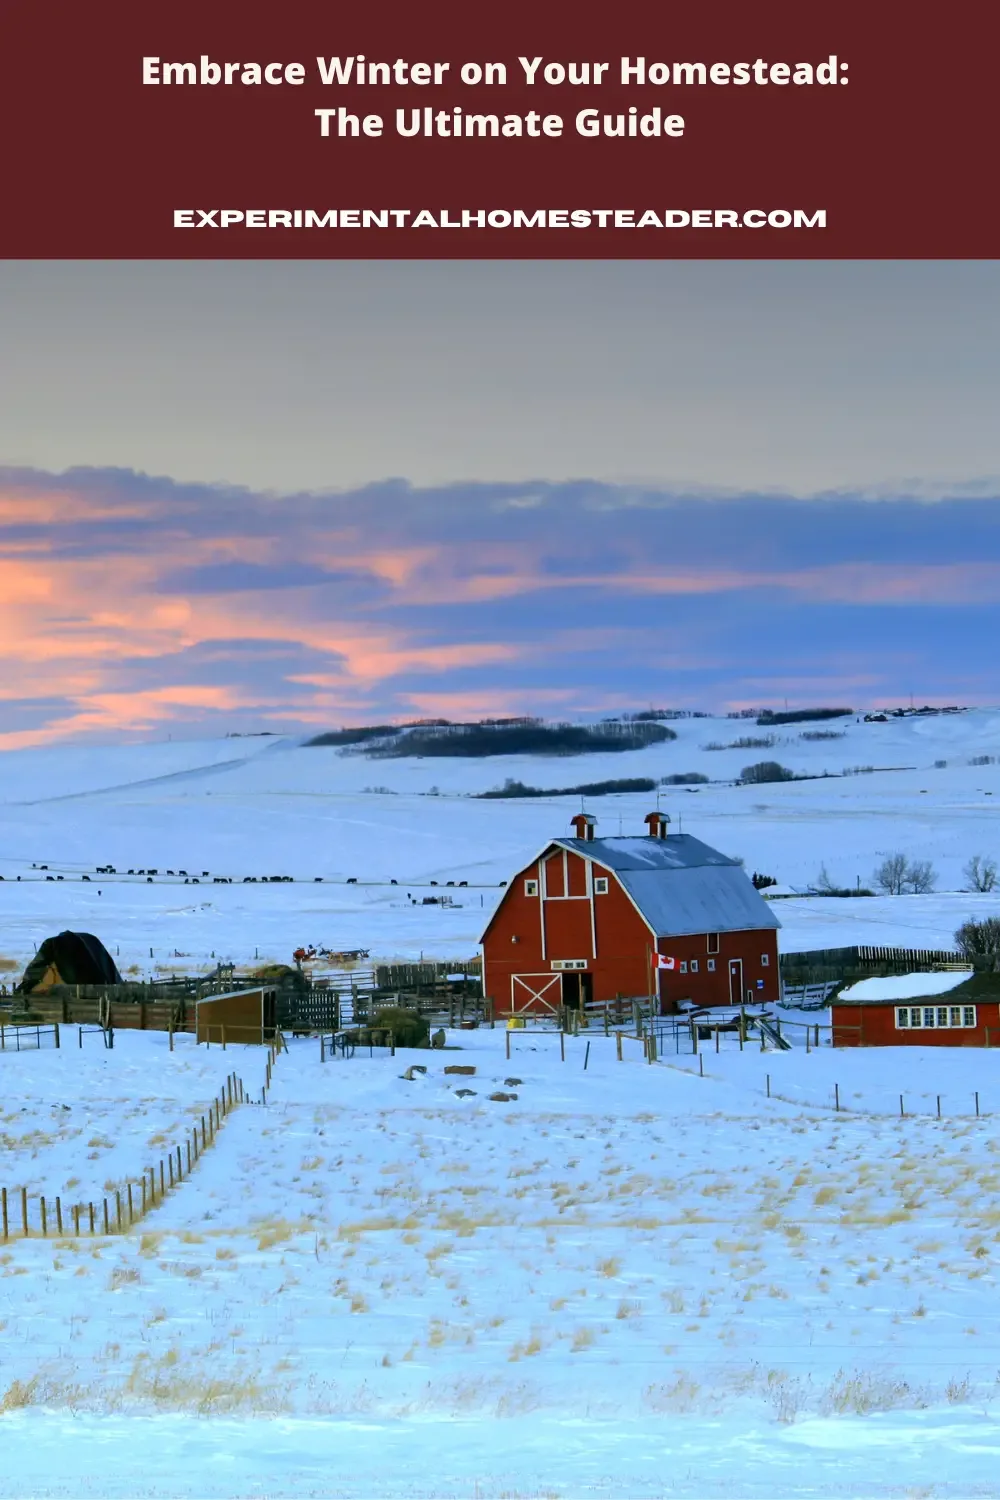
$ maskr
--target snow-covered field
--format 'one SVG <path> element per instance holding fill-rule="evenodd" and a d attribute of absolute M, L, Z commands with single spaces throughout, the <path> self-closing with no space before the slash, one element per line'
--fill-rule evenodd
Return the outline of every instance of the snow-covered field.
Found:
<path fill-rule="evenodd" d="M 482 1497 L 971 1497 L 1000 1495 L 1000 1147 L 1000 1057 L 970 1049 L 804 1050 L 804 1026 L 829 1016 L 784 1014 L 793 1051 L 664 1052 L 654 1067 L 600 1035 L 559 1040 L 535 1030 L 513 1036 L 509 1063 L 502 1030 L 450 1033 L 453 1050 L 320 1062 L 317 1044 L 295 1040 L 276 1063 L 269 1103 L 235 1109 L 193 1174 L 128 1235 L 0 1244 L 0 1497 Z M 660 800 L 680 827 L 795 888 L 810 884 L 823 864 L 837 885 L 867 884 L 878 861 L 898 850 L 937 869 L 932 895 L 780 900 L 785 950 L 865 943 L 947 947 L 966 916 L 1000 913 L 1000 894 L 967 894 L 962 869 L 973 854 L 1000 858 L 1000 766 L 969 762 L 1000 753 L 1000 714 L 982 710 L 954 716 L 832 726 L 843 738 L 810 742 L 795 725 L 767 749 L 705 750 L 764 730 L 740 720 L 678 720 L 676 743 L 619 756 L 452 761 L 367 759 L 271 738 L 22 751 L 0 757 L 0 980 L 13 980 L 42 938 L 66 926 L 97 932 L 129 973 L 203 969 L 215 959 L 286 959 L 299 943 L 371 950 L 374 958 L 469 956 L 507 878 L 579 809 L 579 797 L 482 801 L 470 796 L 513 777 L 536 786 L 697 771 L 718 780 L 695 791 L 665 787 Z M 84 1202 L 111 1193 L 182 1141 L 234 1068 L 256 1094 L 266 1057 L 260 1049 L 198 1049 L 192 1038 L 120 1031 L 110 1053 L 93 1036 L 51 1052 L 0 1053 L 0 1185 Z M 744 765 L 767 757 L 805 774 L 868 765 L 905 768 L 750 788 L 730 784 Z M 591 799 L 602 832 L 641 832 L 652 794 Z M 243 884 L 249 875 L 292 875 L 291 884 Z M 447 890 L 454 907 L 413 904 Z"/>
<path fill-rule="evenodd" d="M 416 1496 L 995 1496 L 1000 1407 L 997 1300 L 1000 1289 L 1000 1060 L 993 1054 L 910 1049 L 893 1063 L 893 1088 L 978 1087 L 996 1114 L 894 1118 L 857 1112 L 880 1058 L 875 1053 L 708 1054 L 703 1079 L 689 1057 L 650 1066 L 635 1057 L 618 1064 L 612 1039 L 573 1039 L 526 1031 L 505 1060 L 503 1031 L 451 1032 L 452 1050 L 320 1061 L 317 1044 L 295 1040 L 276 1063 L 269 1103 L 234 1110 L 194 1173 L 127 1237 L 12 1241 L 3 1247 L 0 1495 L 49 1497 Z M 172 1130 L 216 1093 L 232 1067 L 255 1087 L 264 1064 L 260 1049 L 198 1049 L 191 1039 L 120 1032 L 115 1049 L 1 1054 L 7 1185 L 93 1183 L 149 1165 L 152 1130 Z M 783 1097 L 795 1083 L 818 1102 L 836 1075 L 847 1111 L 763 1096 L 764 1068 Z M 116 1140 L 116 1162 L 89 1159 L 89 1131 Z M 426 1076 L 400 1077 L 411 1061 L 427 1066 Z"/>
<path fill-rule="evenodd" d="M 1000 712 L 978 711 L 868 725 L 848 719 L 819 727 L 843 738 L 806 741 L 817 725 L 780 727 L 770 748 L 706 750 L 704 746 L 769 733 L 746 720 L 676 720 L 677 741 L 619 755 L 448 760 L 375 760 L 269 737 L 108 747 L 59 746 L 0 755 L 0 958 L 19 969 L 43 937 L 67 925 L 95 932 L 116 952 L 123 970 L 192 969 L 218 958 L 286 960 L 299 944 L 369 950 L 380 958 L 465 957 L 472 953 L 505 879 L 554 834 L 566 833 L 579 797 L 482 801 L 472 795 L 512 778 L 545 788 L 610 778 L 700 772 L 718 782 L 698 789 L 664 788 L 660 797 L 677 830 L 687 831 L 794 888 L 814 882 L 822 865 L 837 885 L 869 884 L 875 864 L 894 850 L 935 865 L 935 894 L 871 899 L 781 900 L 785 951 L 860 943 L 951 947 L 955 929 L 969 915 L 1000 911 L 1000 895 L 967 896 L 963 868 L 974 853 L 1000 857 L 1000 764 L 971 765 L 976 758 L 1000 755 Z M 652 793 L 590 799 L 600 832 L 642 832 Z M 798 773 L 831 773 L 829 778 L 755 787 L 731 784 L 745 764 L 774 758 Z M 243 884 L 247 876 L 290 875 L 291 884 Z M 419 904 L 445 887 L 453 907 Z M 893 768 L 841 777 L 842 770 L 872 765 Z M 158 869 L 151 884 L 126 870 Z M 98 880 L 96 866 L 109 864 L 120 874 Z"/>

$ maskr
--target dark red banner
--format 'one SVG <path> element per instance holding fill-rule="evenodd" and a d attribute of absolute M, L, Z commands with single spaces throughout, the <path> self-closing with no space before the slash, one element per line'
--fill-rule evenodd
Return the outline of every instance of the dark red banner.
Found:
<path fill-rule="evenodd" d="M 956 0 L 935 15 L 881 0 L 667 3 L 399 3 L 332 5 L 322 0 L 91 0 L 4 0 L 0 9 L 0 123 L 4 155 L 0 256 L 17 258 L 982 258 L 1000 250 L 1000 211 L 995 187 L 997 11 L 983 0 Z"/>

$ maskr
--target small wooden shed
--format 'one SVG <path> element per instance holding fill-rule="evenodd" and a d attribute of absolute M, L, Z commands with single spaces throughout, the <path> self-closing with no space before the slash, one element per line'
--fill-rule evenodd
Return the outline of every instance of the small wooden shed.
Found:
<path fill-rule="evenodd" d="M 277 990 L 269 986 L 234 991 L 201 999 L 195 1003 L 195 1029 L 198 1042 L 258 1044 L 271 1040 L 275 1034 Z"/>

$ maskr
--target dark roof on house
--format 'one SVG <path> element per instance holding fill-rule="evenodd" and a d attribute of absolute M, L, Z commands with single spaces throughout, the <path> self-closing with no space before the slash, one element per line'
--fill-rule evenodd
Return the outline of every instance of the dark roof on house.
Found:
<path fill-rule="evenodd" d="M 761 897 L 739 863 L 690 835 L 678 834 L 663 839 L 645 836 L 584 840 L 574 838 L 554 839 L 553 844 L 579 853 L 612 870 L 657 937 L 780 928 L 780 923 L 767 902 Z"/>

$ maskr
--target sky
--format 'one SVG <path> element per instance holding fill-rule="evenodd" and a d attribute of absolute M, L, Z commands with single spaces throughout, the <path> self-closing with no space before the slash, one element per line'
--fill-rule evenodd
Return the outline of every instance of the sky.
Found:
<path fill-rule="evenodd" d="M 714 710 L 783 703 L 998 702 L 994 646 L 1000 612 L 1000 268 L 995 263 L 1 263 L 0 277 L 0 749 L 84 736 L 108 739 L 271 729 L 296 732 L 374 720 L 528 712 L 561 717 L 659 705 Z"/>

